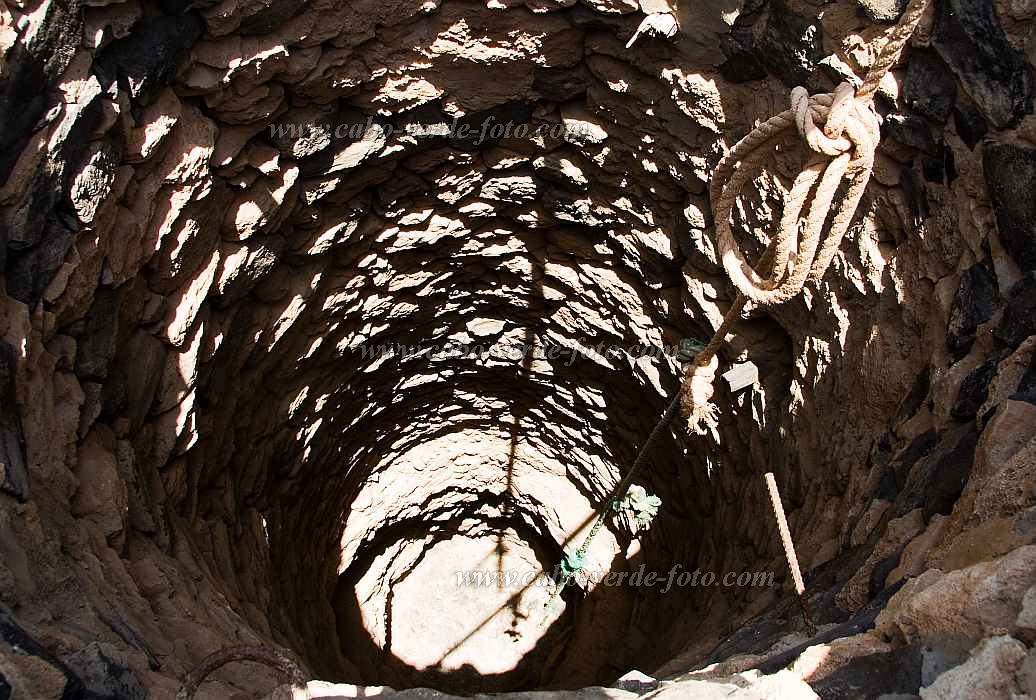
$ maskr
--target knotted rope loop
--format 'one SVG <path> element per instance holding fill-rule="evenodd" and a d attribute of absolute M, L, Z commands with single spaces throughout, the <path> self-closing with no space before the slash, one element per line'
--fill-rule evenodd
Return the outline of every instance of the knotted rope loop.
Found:
<path fill-rule="evenodd" d="M 870 177 L 881 130 L 872 102 L 875 91 L 899 58 L 931 0 L 911 0 L 901 18 L 876 51 L 875 61 L 856 91 L 847 81 L 830 93 L 811 95 L 801 86 L 791 92 L 791 108 L 763 122 L 737 143 L 720 162 L 710 184 L 719 254 L 730 279 L 739 292 L 707 346 L 686 370 L 680 398 L 690 429 L 700 433 L 715 420 L 715 409 L 707 405 L 713 393 L 702 385 L 715 376 L 714 357 L 749 301 L 761 306 L 776 306 L 798 295 L 807 280 L 820 280 L 830 265 L 856 211 Z M 794 127 L 812 153 L 786 196 L 783 217 L 756 269 L 750 265 L 735 243 L 729 220 L 740 191 L 763 170 L 774 143 Z M 832 205 L 843 179 L 847 182 L 842 200 L 832 215 Z M 808 201 L 808 212 L 802 217 Z"/>
<path fill-rule="evenodd" d="M 722 160 L 713 180 L 718 245 L 725 269 L 739 292 L 758 305 L 775 306 L 788 301 L 800 292 L 807 279 L 821 279 L 847 230 L 869 178 L 880 134 L 878 120 L 869 100 L 857 100 L 851 84 L 843 83 L 834 92 L 810 96 L 803 88 L 795 88 L 791 95 L 791 108 L 766 121 L 741 142 Z M 747 261 L 735 242 L 729 217 L 739 193 L 764 167 L 766 157 L 775 143 L 795 128 L 814 155 L 808 160 L 785 199 L 785 211 L 778 230 L 771 240 L 773 247 L 772 261 L 756 270 Z M 834 197 L 843 178 L 849 181 L 848 192 L 837 209 L 825 238 L 822 231 L 831 211 Z M 803 218 L 803 210 L 811 199 L 808 213 Z"/>

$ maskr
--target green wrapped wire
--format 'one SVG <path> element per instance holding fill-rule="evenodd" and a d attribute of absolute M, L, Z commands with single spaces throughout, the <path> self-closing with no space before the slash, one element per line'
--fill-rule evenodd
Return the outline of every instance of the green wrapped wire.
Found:
<path fill-rule="evenodd" d="M 661 498 L 647 493 L 643 486 L 631 485 L 623 498 L 613 498 L 606 502 L 605 506 L 599 511 L 596 522 L 578 550 L 574 552 L 566 552 L 559 565 L 561 580 L 544 605 L 545 612 L 544 623 L 551 617 L 556 599 L 577 573 L 585 567 L 587 553 L 590 545 L 603 526 L 609 512 L 625 512 L 633 517 L 638 532 L 649 528 L 661 505 Z"/>

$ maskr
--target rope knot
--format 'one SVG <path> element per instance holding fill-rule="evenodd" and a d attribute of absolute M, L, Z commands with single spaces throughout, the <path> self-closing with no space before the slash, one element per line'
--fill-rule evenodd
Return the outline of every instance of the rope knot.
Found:
<path fill-rule="evenodd" d="M 850 83 L 844 81 L 831 93 L 825 93 L 811 97 L 804 87 L 794 87 L 791 93 L 791 107 L 794 114 L 797 130 L 809 147 L 815 152 L 833 157 L 849 152 L 857 141 L 853 136 L 870 129 L 873 114 L 868 99 L 857 99 L 856 91 Z M 854 128 L 850 128 L 850 120 L 855 120 Z M 823 128 L 818 128 L 817 123 L 823 124 Z"/>
<path fill-rule="evenodd" d="M 870 176 L 881 128 L 869 96 L 858 93 L 847 81 L 833 91 L 810 96 L 804 88 L 798 87 L 791 92 L 791 108 L 763 123 L 736 145 L 719 164 L 713 178 L 711 195 L 714 202 L 718 251 L 731 281 L 742 295 L 761 306 L 778 306 L 799 293 L 807 279 L 821 280 L 834 256 L 856 210 Z M 808 160 L 786 196 L 781 222 L 760 262 L 758 271 L 749 264 L 734 241 L 730 223 L 734 202 L 742 189 L 763 168 L 774 139 L 786 131 L 796 129 L 816 155 Z M 849 182 L 841 206 L 832 206 L 842 178 Z M 824 237 L 825 224 L 833 209 L 834 215 Z"/>

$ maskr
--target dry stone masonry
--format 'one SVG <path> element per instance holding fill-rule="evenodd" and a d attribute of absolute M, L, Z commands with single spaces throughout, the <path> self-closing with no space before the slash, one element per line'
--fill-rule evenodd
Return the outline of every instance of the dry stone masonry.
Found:
<path fill-rule="evenodd" d="M 1036 3 L 1029 0 L 936 0 L 877 99 L 883 136 L 871 185 L 832 270 L 801 297 L 776 309 L 750 308 L 720 358 L 720 372 L 750 362 L 759 379 L 738 392 L 718 383 L 719 427 L 691 436 L 675 420 L 636 483 L 662 501 L 649 530 L 624 513 L 610 520 L 587 554 L 587 570 L 629 574 L 620 586 L 582 576 L 545 612 L 550 587 L 459 586 L 456 572 L 552 570 L 581 540 L 679 385 L 681 340 L 709 338 L 735 295 L 717 258 L 708 182 L 726 148 L 785 105 L 791 86 L 823 91 L 867 68 L 905 2 L 880 0 L 3 0 L 0 24 L 0 698 L 172 698 L 186 674 L 211 652 L 241 643 L 281 650 L 301 664 L 314 697 L 440 698 L 513 690 L 513 698 L 1018 698 L 1036 695 L 1036 123 L 1033 113 Z M 734 232 L 752 257 L 761 252 L 781 215 L 781 196 L 802 165 L 792 139 L 734 209 Z M 800 616 L 761 477 L 776 472 L 818 630 L 812 636 Z M 214 673 L 196 698 L 286 697 L 285 678 L 265 667 L 238 663 Z M 774 586 L 653 586 L 630 580 L 640 568 L 665 574 L 675 566 L 709 573 L 773 572 Z"/>

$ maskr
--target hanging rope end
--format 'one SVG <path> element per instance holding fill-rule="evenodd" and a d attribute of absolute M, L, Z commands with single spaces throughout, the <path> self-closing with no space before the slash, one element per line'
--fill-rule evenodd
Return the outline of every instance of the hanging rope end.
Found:
<path fill-rule="evenodd" d="M 803 619 L 807 633 L 811 636 L 815 636 L 817 632 L 817 629 L 812 617 L 812 613 L 805 590 L 798 594 L 799 601 L 802 611 Z"/>
<path fill-rule="evenodd" d="M 688 421 L 688 429 L 698 434 L 705 434 L 709 428 L 715 427 L 718 423 L 718 409 L 711 401 L 714 391 L 714 384 L 718 363 L 716 356 L 712 356 L 705 364 L 695 363 L 685 376 L 681 397 L 681 404 L 684 414 Z"/>

